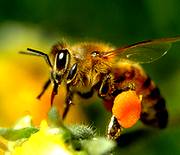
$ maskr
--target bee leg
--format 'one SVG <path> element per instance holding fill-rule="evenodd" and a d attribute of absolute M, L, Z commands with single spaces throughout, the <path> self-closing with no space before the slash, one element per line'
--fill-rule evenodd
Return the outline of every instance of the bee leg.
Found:
<path fill-rule="evenodd" d="M 54 81 L 54 85 L 53 90 L 51 96 L 51 105 L 52 107 L 55 95 L 57 95 L 58 91 L 58 83 L 55 83 Z"/>
<path fill-rule="evenodd" d="M 48 87 L 50 85 L 51 81 L 49 78 L 45 83 L 43 87 L 41 92 L 40 93 L 37 97 L 37 99 L 40 99 Z"/>
<path fill-rule="evenodd" d="M 112 115 L 109 125 L 108 124 L 107 138 L 110 139 L 114 140 L 118 138 L 120 135 L 123 129 L 118 122 L 114 115 Z"/>
<path fill-rule="evenodd" d="M 65 101 L 65 105 L 63 115 L 62 117 L 63 119 L 64 120 L 69 110 L 71 104 L 72 106 L 73 102 L 72 101 L 73 95 L 72 91 L 69 90 L 69 87 L 67 87 L 67 96 Z"/>
<path fill-rule="evenodd" d="M 102 97 L 106 96 L 108 94 L 110 87 L 110 78 L 111 78 L 109 74 L 107 75 L 106 75 L 102 81 L 101 85 L 98 91 L 99 96 Z"/>
<path fill-rule="evenodd" d="M 43 57 L 48 65 L 52 68 L 53 67 L 50 60 L 48 55 L 47 54 L 40 51 L 29 48 L 26 49 L 30 52 L 27 52 L 21 51 L 18 53 L 23 54 L 36 56 L 40 56 Z"/>

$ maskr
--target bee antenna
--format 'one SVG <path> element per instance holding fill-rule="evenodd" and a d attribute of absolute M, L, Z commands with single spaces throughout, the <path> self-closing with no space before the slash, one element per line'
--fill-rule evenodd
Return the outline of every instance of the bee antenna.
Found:
<path fill-rule="evenodd" d="M 43 57 L 48 65 L 52 68 L 53 67 L 50 60 L 48 55 L 46 53 L 36 50 L 30 48 L 26 48 L 28 49 L 26 50 L 30 52 L 21 51 L 18 53 L 23 54 L 36 56 L 40 56 Z"/>
<path fill-rule="evenodd" d="M 45 54 L 45 53 L 34 49 L 28 48 L 27 49 L 27 50 L 35 53 L 41 53 Z"/>

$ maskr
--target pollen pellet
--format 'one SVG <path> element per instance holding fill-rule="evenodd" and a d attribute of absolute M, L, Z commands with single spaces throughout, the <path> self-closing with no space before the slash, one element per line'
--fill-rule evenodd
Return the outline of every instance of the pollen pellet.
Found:
<path fill-rule="evenodd" d="M 114 104 L 112 110 L 113 115 L 117 118 L 118 122 L 121 126 L 125 128 L 129 128 L 131 127 L 139 120 L 141 111 L 141 101 L 137 95 L 135 91 L 130 91 L 132 90 L 124 92 L 123 92 L 116 97 L 114 101 Z"/>

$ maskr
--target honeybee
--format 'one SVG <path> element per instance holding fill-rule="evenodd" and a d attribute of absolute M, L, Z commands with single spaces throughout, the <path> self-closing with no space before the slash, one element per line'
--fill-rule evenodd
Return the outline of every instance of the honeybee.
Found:
<path fill-rule="evenodd" d="M 166 107 L 164 98 L 161 95 L 159 90 L 151 79 L 144 71 L 140 64 L 153 62 L 166 54 L 173 42 L 180 41 L 180 37 L 173 38 L 166 38 L 153 40 L 149 40 L 118 48 L 115 48 L 107 44 L 87 42 L 70 45 L 64 42 L 57 43 L 53 46 L 49 55 L 43 52 L 29 48 L 28 47 L 26 52 L 19 52 L 23 54 L 33 55 L 43 57 L 47 63 L 50 69 L 50 77 L 46 82 L 41 92 L 37 97 L 39 100 L 49 86 L 52 82 L 53 87 L 50 104 L 53 105 L 54 96 L 58 94 L 58 89 L 59 85 L 63 84 L 66 86 L 67 92 L 64 110 L 62 117 L 64 119 L 68 112 L 70 107 L 73 103 L 73 97 L 75 93 L 84 98 L 90 98 L 95 91 L 101 99 L 102 98 L 106 108 L 111 111 L 116 96 L 121 93 L 128 90 L 135 90 L 136 94 L 142 97 L 142 107 L 140 116 L 140 120 L 145 124 L 160 128 L 165 128 L 168 121 L 168 113 Z M 114 139 L 118 138 L 123 128 L 118 122 L 116 117 L 113 114 L 108 127 L 108 132 L 107 134 L 109 138 Z"/>

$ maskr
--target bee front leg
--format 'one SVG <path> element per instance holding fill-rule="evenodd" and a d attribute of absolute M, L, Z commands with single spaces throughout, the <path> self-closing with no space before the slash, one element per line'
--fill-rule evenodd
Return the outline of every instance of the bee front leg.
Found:
<path fill-rule="evenodd" d="M 73 94 L 72 92 L 69 88 L 69 86 L 67 86 L 67 94 L 65 102 L 64 110 L 62 118 L 64 119 L 62 120 L 64 120 L 70 108 L 70 104 L 71 105 L 74 103 L 72 102 Z"/>
<path fill-rule="evenodd" d="M 53 89 L 51 95 L 51 107 L 53 105 L 54 97 L 57 95 L 58 91 L 58 82 L 57 84 L 54 80 L 54 84 Z"/>
<path fill-rule="evenodd" d="M 40 99 L 45 92 L 46 90 L 49 86 L 51 82 L 51 80 L 49 78 L 45 83 L 42 90 L 38 96 L 37 95 L 37 99 Z"/>

